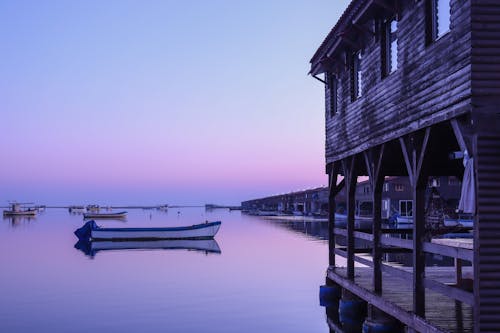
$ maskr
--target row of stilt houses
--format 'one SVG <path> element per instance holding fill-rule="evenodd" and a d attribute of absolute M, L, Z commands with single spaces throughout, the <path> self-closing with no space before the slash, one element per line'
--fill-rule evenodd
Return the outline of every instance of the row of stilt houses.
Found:
<path fill-rule="evenodd" d="M 365 332 L 396 332 L 401 330 L 424 332 L 500 332 L 500 2 L 494 0 L 353 0 L 312 57 L 310 74 L 325 85 L 326 127 L 326 171 L 329 177 L 329 261 L 326 284 L 322 289 L 323 302 L 332 318 L 330 325 L 332 331 L 355 331 L 361 328 L 352 323 L 361 322 Z M 445 239 L 427 235 L 425 210 L 425 191 L 430 177 L 455 176 L 462 179 L 460 210 L 473 214 L 474 224 L 471 239 Z M 408 230 L 390 230 L 382 228 L 381 218 L 383 182 L 386 176 L 407 176 L 411 187 L 414 225 Z M 373 204 L 373 221 L 371 230 L 355 230 L 355 196 L 358 176 L 368 176 Z M 382 260 L 383 253 L 411 252 L 413 264 L 411 269 L 401 269 Z M 344 188 L 346 192 L 347 228 L 335 228 L 336 195 Z M 426 267 L 425 258 L 429 253 L 454 258 L 456 263 L 454 269 Z M 369 251 L 356 247 L 359 239 L 371 244 Z M 344 236 L 347 242 L 342 247 L 335 240 Z M 395 233 L 407 233 L 408 237 L 391 237 Z M 470 279 L 461 278 L 468 271 Z"/>

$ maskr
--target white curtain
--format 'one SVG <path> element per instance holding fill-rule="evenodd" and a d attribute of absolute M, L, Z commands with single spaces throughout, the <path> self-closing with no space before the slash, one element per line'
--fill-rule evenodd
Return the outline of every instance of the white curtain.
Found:
<path fill-rule="evenodd" d="M 464 156 L 463 163 L 465 168 L 462 182 L 461 195 L 458 210 L 467 213 L 475 213 L 475 196 L 474 173 L 473 158 L 469 157 L 467 150 L 464 152 Z"/>

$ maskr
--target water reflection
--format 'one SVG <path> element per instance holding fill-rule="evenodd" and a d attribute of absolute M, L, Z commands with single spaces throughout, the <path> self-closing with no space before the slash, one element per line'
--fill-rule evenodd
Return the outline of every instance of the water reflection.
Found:
<path fill-rule="evenodd" d="M 299 234 L 304 234 L 308 236 L 316 238 L 320 240 L 328 240 L 328 222 L 322 221 L 291 220 L 279 219 L 281 220 L 273 219 L 265 219 L 275 225 L 287 229 Z"/>
<path fill-rule="evenodd" d="M 28 224 L 36 220 L 36 217 L 32 216 L 4 216 L 3 219 L 4 221 L 8 221 L 10 222 L 10 226 L 15 227 L 17 227 L 24 224 Z"/>
<path fill-rule="evenodd" d="M 140 241 L 90 241 L 80 240 L 73 246 L 92 258 L 100 251 L 113 250 L 182 250 L 202 252 L 206 254 L 220 254 L 221 252 L 219 245 L 214 239 L 204 240 L 181 240 L 162 240 Z"/>
<path fill-rule="evenodd" d="M 236 327 L 240 333 L 285 331 L 289 333 L 325 332 L 324 310 L 317 305 L 317 286 L 322 280 L 328 258 L 326 242 L 316 240 L 326 231 L 327 223 L 301 223 L 296 221 L 284 228 L 278 227 L 258 217 L 243 216 L 238 212 L 223 210 L 206 211 L 202 208 L 177 208 L 167 212 L 136 209 L 130 211 L 127 224 L 133 227 L 156 227 L 193 225 L 206 220 L 223 220 L 223 226 L 217 236 L 217 240 L 204 245 L 199 241 L 188 246 L 160 245 L 158 241 L 139 245 L 123 242 L 94 242 L 86 245 L 89 256 L 96 256 L 94 261 L 73 247 L 76 241 L 73 231 L 83 224 L 81 215 L 70 215 L 66 209 L 48 209 L 45 214 L 37 217 L 36 221 L 9 232 L 11 219 L 6 219 L 0 226 L 0 260 L 2 267 L 0 278 L 0 332 L 18 333 L 31 331 L 50 332 L 104 332 L 114 333 L 138 331 L 149 333 L 164 331 L 190 333 L 202 331 L 224 333 L 234 332 Z M 123 222 L 98 221 L 102 225 L 119 227 Z M 291 275 L 290 267 L 296 267 Z"/>
<path fill-rule="evenodd" d="M 276 218 L 266 216 L 265 220 L 276 226 L 290 230 L 296 233 L 301 234 L 321 240 L 328 240 L 328 222 L 323 220 L 319 221 L 309 220 L 311 219 L 298 220 L 293 218 L 287 219 L 282 217 Z M 390 263 L 396 263 L 406 267 L 411 267 L 413 263 L 412 253 L 406 253 L 402 251 L 401 253 L 383 253 L 383 261 Z M 426 254 L 426 266 L 454 266 L 453 258 L 432 254 Z M 396 234 L 388 234 L 385 236 L 406 239 L 411 239 L 411 224 L 400 225 L 394 224 L 383 224 L 382 229 L 404 229 L 407 233 Z M 355 226 L 356 230 L 364 231 L 371 234 L 371 219 L 367 218 L 355 219 Z M 367 249 L 371 248 L 371 242 L 361 239 L 355 239 L 355 247 L 359 249 Z M 347 247 L 347 238 L 342 235 L 335 235 L 335 243 L 340 247 Z M 346 229 L 345 220 L 336 221 L 336 228 Z"/>

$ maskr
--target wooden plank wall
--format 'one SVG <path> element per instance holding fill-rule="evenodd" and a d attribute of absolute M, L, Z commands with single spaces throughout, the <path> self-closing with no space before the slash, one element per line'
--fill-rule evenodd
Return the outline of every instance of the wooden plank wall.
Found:
<path fill-rule="evenodd" d="M 474 153 L 476 170 L 477 204 L 477 217 L 475 227 L 475 248 L 474 271 L 475 279 L 474 284 L 476 305 L 474 310 L 475 326 L 475 332 L 500 332 L 500 0 L 472 0 L 471 16 L 472 28 L 472 98 L 474 107 L 472 115 L 472 121 L 474 129 Z"/>
<path fill-rule="evenodd" d="M 450 32 L 430 45 L 426 45 L 425 1 L 399 1 L 401 7 L 398 28 L 398 47 L 399 67 L 397 71 L 382 79 L 380 38 L 370 34 L 357 35 L 357 42 L 363 45 L 363 57 L 361 66 L 364 73 L 364 95 L 359 99 L 351 102 L 349 65 L 339 66 L 339 92 L 338 101 L 339 113 L 331 116 L 327 107 L 326 124 L 326 152 L 327 164 L 384 142 L 394 139 L 423 127 L 449 119 L 470 111 L 471 77 L 470 56 L 470 0 L 451 0 L 452 27 Z M 366 21 L 364 26 L 374 32 L 376 23 L 373 16 Z M 346 52 L 352 52 L 352 48 L 343 43 Z M 327 93 L 325 101 L 328 107 L 330 97 Z"/>
<path fill-rule="evenodd" d="M 477 214 L 474 233 L 475 238 L 474 278 L 475 302 L 474 316 L 476 324 L 475 332 L 500 332 L 500 166 L 500 133 L 480 133 L 475 140 L 475 155 L 477 190 Z"/>

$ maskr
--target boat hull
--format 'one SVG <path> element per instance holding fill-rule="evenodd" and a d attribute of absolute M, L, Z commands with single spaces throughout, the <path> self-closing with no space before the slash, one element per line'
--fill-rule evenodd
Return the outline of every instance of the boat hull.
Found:
<path fill-rule="evenodd" d="M 97 226 L 93 220 L 86 223 L 82 228 L 78 229 L 75 233 L 80 239 L 103 240 L 129 240 L 133 239 L 138 240 L 180 239 L 208 239 L 213 238 L 220 228 L 221 223 L 220 221 L 201 224 L 185 227 L 153 228 L 101 228 Z"/>
<path fill-rule="evenodd" d="M 3 213 L 4 216 L 35 216 L 37 212 L 36 210 L 20 211 L 10 211 L 4 210 Z"/>
<path fill-rule="evenodd" d="M 126 217 L 127 212 L 118 212 L 116 213 L 84 213 L 83 215 L 84 219 L 122 219 Z"/>
<path fill-rule="evenodd" d="M 400 224 L 412 224 L 413 222 L 413 217 L 402 216 L 398 216 L 396 219 L 397 223 Z"/>
<path fill-rule="evenodd" d="M 472 219 L 451 219 L 445 218 L 444 221 L 444 225 L 448 227 L 457 227 L 472 228 L 474 224 Z"/>

